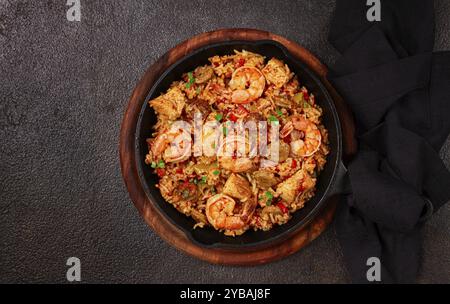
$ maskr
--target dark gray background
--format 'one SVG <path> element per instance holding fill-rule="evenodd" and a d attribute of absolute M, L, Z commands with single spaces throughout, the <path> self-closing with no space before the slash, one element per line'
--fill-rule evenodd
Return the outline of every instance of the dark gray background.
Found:
<path fill-rule="evenodd" d="M 65 282 L 66 259 L 74 255 L 82 260 L 82 282 L 230 283 L 322 283 L 349 282 L 339 246 L 332 230 L 328 230 L 307 248 L 281 261 L 258 267 L 233 267 L 213 266 L 184 255 L 164 242 L 148 228 L 132 204 L 123 183 L 119 166 L 118 143 L 120 125 L 127 101 L 135 85 L 148 66 L 171 47 L 195 34 L 223 27 L 248 27 L 268 30 L 296 41 L 312 51 L 326 64 L 332 64 L 338 54 L 327 42 L 328 25 L 335 1 L 144 1 L 126 1 L 82 0 L 82 22 L 67 22 L 65 0 L 31 1 L 0 0 L 0 218 L 0 282 Z M 450 282 L 450 205 L 445 205 L 426 225 L 424 232 L 424 253 L 419 282 Z M 450 49 L 450 0 L 438 0 L 436 4 L 436 50 Z M 440 153 L 450 165 L 450 143 Z"/>

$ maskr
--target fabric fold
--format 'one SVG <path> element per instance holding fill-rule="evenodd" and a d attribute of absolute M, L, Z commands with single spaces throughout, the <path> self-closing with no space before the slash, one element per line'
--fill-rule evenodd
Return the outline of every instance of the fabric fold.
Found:
<path fill-rule="evenodd" d="M 390 229 L 404 232 L 413 228 L 418 221 L 424 209 L 425 202 L 415 188 L 403 182 L 402 180 L 391 174 L 392 167 L 379 157 L 378 153 L 374 151 L 360 151 L 357 156 L 349 165 L 348 169 L 353 190 L 354 201 L 352 205 L 364 214 L 372 221 Z"/>
<path fill-rule="evenodd" d="M 431 54 L 427 53 L 391 62 L 359 72 L 352 74 L 334 78 L 329 78 L 346 101 L 352 108 L 361 124 L 368 128 L 378 123 L 394 103 L 407 93 L 417 89 L 425 87 L 429 82 L 429 68 L 431 61 Z M 363 83 L 363 86 L 354 85 L 358 83 Z"/>
<path fill-rule="evenodd" d="M 344 258 L 354 282 L 367 283 L 367 258 L 374 257 L 380 258 L 382 283 L 405 283 L 414 281 L 420 265 L 421 245 L 420 229 L 431 210 L 437 210 L 450 199 L 450 173 L 437 153 L 450 131 L 450 52 L 432 53 L 434 37 L 434 1 L 408 0 L 382 1 L 381 22 L 370 23 L 366 17 L 368 6 L 362 0 L 338 0 L 330 31 L 329 40 L 343 55 L 330 70 L 329 79 L 351 108 L 355 117 L 359 148 L 357 155 L 348 163 L 348 172 L 353 194 L 345 196 L 338 209 L 335 220 L 335 229 L 344 254 Z"/>

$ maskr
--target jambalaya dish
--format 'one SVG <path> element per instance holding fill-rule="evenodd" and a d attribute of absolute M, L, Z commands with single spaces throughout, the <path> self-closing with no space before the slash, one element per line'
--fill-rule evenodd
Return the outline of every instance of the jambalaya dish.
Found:
<path fill-rule="evenodd" d="M 275 58 L 268 59 L 258 54 L 243 50 L 230 55 L 210 57 L 208 65 L 200 66 L 182 76 L 181 80 L 173 82 L 167 92 L 148 102 L 155 111 L 158 119 L 151 138 L 147 139 L 149 150 L 145 161 L 159 177 L 158 187 L 164 199 L 182 213 L 193 218 L 196 223 L 193 228 L 212 227 L 230 236 L 237 236 L 250 229 L 267 231 L 276 225 L 281 225 L 287 222 L 295 211 L 303 207 L 306 202 L 314 196 L 317 177 L 324 167 L 329 152 L 327 131 L 321 123 L 322 110 L 308 91 L 284 62 Z M 272 130 L 277 130 L 278 158 L 274 160 L 264 153 L 250 153 L 252 135 L 260 145 L 264 136 Z M 249 122 L 266 123 L 265 134 L 258 132 L 256 136 L 248 130 L 238 132 L 235 126 Z M 200 131 L 195 131 L 195 117 L 200 117 Z M 267 136 L 267 144 L 275 143 L 274 137 Z M 220 153 L 231 146 L 232 154 Z M 184 122 L 185 130 L 179 127 L 178 121 Z M 195 141 L 196 136 L 201 140 L 199 146 Z M 240 143 L 244 146 L 243 150 L 236 147 Z M 208 122 L 217 127 L 208 127 Z"/>

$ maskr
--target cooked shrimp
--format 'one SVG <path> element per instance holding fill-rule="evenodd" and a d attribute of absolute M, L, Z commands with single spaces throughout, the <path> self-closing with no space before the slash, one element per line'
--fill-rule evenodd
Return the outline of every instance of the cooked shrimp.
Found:
<path fill-rule="evenodd" d="M 242 210 L 239 214 L 235 214 L 234 211 L 236 203 L 232 197 L 222 194 L 218 194 L 208 199 L 205 212 L 209 222 L 215 229 L 222 230 L 222 229 L 234 231 L 235 230 L 245 229 L 256 207 L 255 200 L 251 200 L 247 202 L 242 206 Z"/>
<path fill-rule="evenodd" d="M 304 136 L 303 139 L 298 139 L 291 141 L 290 145 L 292 153 L 297 156 L 301 157 L 305 157 L 313 155 L 320 147 L 321 143 L 321 135 L 320 131 L 315 124 L 307 119 L 303 116 L 299 115 L 293 115 L 290 122 L 286 123 L 280 132 L 280 137 L 284 138 L 290 134 L 294 131 L 294 129 L 302 132 Z"/>
<path fill-rule="evenodd" d="M 238 104 L 243 104 L 248 103 L 255 100 L 261 96 L 264 90 L 266 81 L 264 76 L 259 69 L 252 67 L 247 66 L 243 66 L 235 70 L 232 76 L 232 78 L 229 84 L 230 88 L 233 89 L 231 101 Z"/>
<path fill-rule="evenodd" d="M 167 162 L 181 162 L 187 160 L 191 155 L 191 145 L 192 145 L 190 133 L 185 130 L 181 128 L 172 128 L 160 134 L 159 134 L 151 144 L 151 151 L 154 158 L 158 159 L 163 158 Z"/>
<path fill-rule="evenodd" d="M 294 128 L 292 121 L 288 121 L 283 127 L 280 131 L 280 138 L 284 139 L 285 138 L 290 135 Z"/>

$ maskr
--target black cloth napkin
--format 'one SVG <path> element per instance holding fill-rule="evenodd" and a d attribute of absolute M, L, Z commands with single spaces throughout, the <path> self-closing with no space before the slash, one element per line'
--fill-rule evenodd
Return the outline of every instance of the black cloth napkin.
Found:
<path fill-rule="evenodd" d="M 421 240 L 420 228 L 429 215 L 450 200 L 450 174 L 437 153 L 450 132 L 450 52 L 432 53 L 434 40 L 434 2 L 421 0 L 381 0 L 381 22 L 368 22 L 366 15 L 369 8 L 364 0 L 338 0 L 331 26 L 329 40 L 342 55 L 330 70 L 329 79 L 351 108 L 355 117 L 359 147 L 358 153 L 348 165 L 352 194 L 345 197 L 338 209 L 335 220 L 335 229 L 344 254 L 344 258 L 353 281 L 357 283 L 368 283 L 366 275 L 368 268 L 366 264 L 369 257 L 378 257 L 381 262 L 381 280 L 385 283 L 403 283 L 414 282 L 420 265 Z"/>

